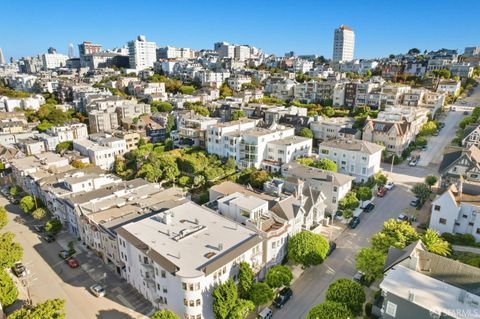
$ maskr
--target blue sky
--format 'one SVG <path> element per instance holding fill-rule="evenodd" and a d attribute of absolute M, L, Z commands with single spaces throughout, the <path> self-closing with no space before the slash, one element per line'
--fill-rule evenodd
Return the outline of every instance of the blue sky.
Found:
<path fill-rule="evenodd" d="M 342 24 L 350 25 L 356 33 L 355 58 L 368 58 L 403 52 L 413 47 L 422 49 L 455 48 L 462 50 L 466 46 L 480 45 L 480 20 L 478 16 L 480 0 L 411 0 L 399 1 L 393 0 L 293 1 L 245 0 L 241 1 L 177 0 L 115 0 L 86 0 L 72 1 L 46 0 L 12 1 L 0 2 L 0 46 L 7 58 L 44 53 L 51 45 L 66 54 L 69 43 L 73 43 L 78 54 L 77 44 L 85 40 L 101 44 L 106 48 L 120 46 L 142 33 L 159 45 L 173 45 L 197 49 L 213 47 L 213 43 L 219 41 L 254 45 L 268 52 L 282 55 L 292 49 L 299 54 L 317 54 L 331 57 L 334 28 Z"/>

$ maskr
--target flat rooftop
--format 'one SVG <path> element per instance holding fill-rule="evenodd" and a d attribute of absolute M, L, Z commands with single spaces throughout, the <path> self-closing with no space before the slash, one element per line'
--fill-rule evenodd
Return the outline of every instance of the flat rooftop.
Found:
<path fill-rule="evenodd" d="M 313 139 L 304 137 L 296 136 L 290 136 L 288 137 L 273 141 L 270 141 L 269 144 L 282 145 L 283 145 L 287 146 L 305 142 L 310 140 L 311 142 L 312 140 Z"/>
<path fill-rule="evenodd" d="M 380 285 L 381 289 L 407 300 L 411 299 L 413 303 L 418 305 L 423 308 L 428 309 L 436 313 L 455 314 L 454 318 L 467 319 L 471 318 L 474 312 L 480 312 L 480 297 L 476 295 L 469 293 L 464 290 L 438 280 L 400 265 L 397 265 L 387 273 Z"/>
<path fill-rule="evenodd" d="M 261 239 L 257 233 L 241 225 L 192 202 L 188 202 L 139 221 L 125 225 L 117 230 L 118 234 L 137 247 L 143 247 L 144 252 L 152 259 L 166 269 L 183 277 L 193 277 L 207 275 L 217 270 L 227 263 L 235 259 L 249 249 L 260 243 Z"/>

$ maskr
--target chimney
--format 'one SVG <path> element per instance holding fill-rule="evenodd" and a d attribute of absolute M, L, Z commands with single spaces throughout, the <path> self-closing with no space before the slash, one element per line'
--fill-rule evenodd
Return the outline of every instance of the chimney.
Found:
<path fill-rule="evenodd" d="M 223 245 L 224 244 L 220 243 L 218 245 L 218 250 L 221 251 L 223 250 Z"/>

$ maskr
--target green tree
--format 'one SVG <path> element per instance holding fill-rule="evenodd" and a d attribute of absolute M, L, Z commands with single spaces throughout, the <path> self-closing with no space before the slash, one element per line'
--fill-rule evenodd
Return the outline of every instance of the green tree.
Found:
<path fill-rule="evenodd" d="M 232 310 L 230 312 L 228 316 L 228 319 L 245 319 L 247 318 L 249 313 L 255 309 L 255 306 L 253 302 L 249 300 L 242 299 L 238 299 L 236 304 Z"/>
<path fill-rule="evenodd" d="M 15 186 L 13 186 L 9 189 L 9 193 L 13 196 L 17 196 L 20 192 L 21 190 L 19 186 L 13 185 Z"/>
<path fill-rule="evenodd" d="M 49 129 L 54 126 L 53 124 L 47 121 L 42 121 L 42 123 L 38 124 L 37 127 L 36 127 L 39 132 L 44 132 L 48 130 Z"/>
<path fill-rule="evenodd" d="M 323 262 L 329 249 L 329 245 L 327 240 L 321 235 L 317 234 L 307 231 L 301 231 L 290 238 L 288 246 L 288 258 L 294 262 L 302 264 L 306 267 L 319 264 Z"/>
<path fill-rule="evenodd" d="M 57 153 L 63 153 L 68 150 L 73 150 L 73 142 L 71 141 L 66 141 L 59 143 L 56 147 L 56 149 L 55 149 Z"/>
<path fill-rule="evenodd" d="M 231 114 L 231 121 L 234 121 L 239 119 L 242 118 L 246 117 L 246 113 L 242 110 L 234 110 Z"/>
<path fill-rule="evenodd" d="M 271 177 L 267 171 L 263 170 L 259 170 L 251 173 L 249 180 L 251 186 L 259 189 L 263 187 L 263 184 L 267 181 L 271 180 Z"/>
<path fill-rule="evenodd" d="M 423 135 L 431 135 L 435 132 L 436 132 L 438 128 L 435 122 L 436 121 L 429 121 L 423 125 L 420 131 L 420 134 Z"/>
<path fill-rule="evenodd" d="M 360 284 L 348 279 L 342 278 L 344 279 L 339 279 L 331 284 L 328 289 L 326 293 L 326 300 L 340 303 L 345 305 L 356 315 L 361 315 L 363 310 L 363 305 L 366 300 L 365 292 L 363 288 Z"/>
<path fill-rule="evenodd" d="M 299 136 L 308 138 L 312 138 L 312 140 L 314 136 L 312 130 L 308 128 L 305 127 L 301 129 L 299 133 Z"/>
<path fill-rule="evenodd" d="M 408 223 L 399 221 L 392 219 L 390 219 L 384 222 L 383 229 L 372 237 L 371 241 L 373 248 L 378 250 L 385 254 L 387 253 L 390 247 L 394 247 L 400 249 L 404 248 L 420 238 L 414 228 Z"/>
<path fill-rule="evenodd" d="M 450 255 L 451 251 L 449 243 L 442 238 L 437 231 L 431 229 L 427 229 L 421 236 L 421 240 L 424 245 L 428 251 L 439 255 L 446 256 Z"/>
<path fill-rule="evenodd" d="M 424 183 L 418 183 L 414 185 L 412 189 L 412 193 L 418 198 L 422 206 L 430 196 L 432 191 L 429 185 Z"/>
<path fill-rule="evenodd" d="M 306 319 L 349 319 L 354 318 L 354 315 L 346 305 L 337 302 L 329 301 L 325 301 L 325 302 L 314 307 L 307 313 Z"/>
<path fill-rule="evenodd" d="M 361 202 L 370 200 L 373 196 L 372 191 L 369 187 L 364 186 L 360 186 L 356 191 L 356 196 Z"/>
<path fill-rule="evenodd" d="M 7 232 L 0 234 L 0 269 L 11 268 L 14 264 L 16 262 L 22 259 L 23 255 L 23 250 L 22 246 L 18 243 L 14 241 L 15 234 L 11 232 Z"/>
<path fill-rule="evenodd" d="M 352 210 L 356 209 L 359 205 L 360 204 L 356 194 L 352 191 L 349 191 L 339 202 L 339 207 L 342 211 L 343 210 L 349 209 Z"/>
<path fill-rule="evenodd" d="M 65 319 L 65 312 L 64 308 L 65 304 L 65 300 L 59 299 L 50 299 L 31 307 L 26 307 L 15 311 L 8 316 L 7 319 Z"/>
<path fill-rule="evenodd" d="M 434 77 L 448 79 L 451 77 L 451 72 L 449 70 L 445 69 L 438 69 L 440 70 L 435 70 L 431 72 L 436 76 Z"/>
<path fill-rule="evenodd" d="M 250 266 L 247 262 L 241 262 L 239 266 L 238 281 L 238 293 L 239 297 L 245 299 L 249 299 L 250 288 L 251 289 L 254 282 L 254 274 Z"/>
<path fill-rule="evenodd" d="M 367 280 L 372 281 L 382 276 L 383 272 L 383 268 L 386 260 L 386 255 L 380 251 L 373 248 L 362 248 L 356 257 L 356 268 L 364 273 Z"/>
<path fill-rule="evenodd" d="M 429 175 L 425 177 L 425 183 L 431 187 L 437 182 L 438 178 L 434 175 Z"/>
<path fill-rule="evenodd" d="M 231 158 L 228 158 L 224 165 L 226 175 L 227 174 L 231 174 L 235 173 L 236 169 L 236 164 L 235 159 Z"/>
<path fill-rule="evenodd" d="M 183 94 L 190 95 L 194 93 L 195 91 L 195 87 L 190 85 L 182 85 L 179 89 L 179 91 Z"/>
<path fill-rule="evenodd" d="M 153 315 L 150 316 L 150 319 L 179 319 L 181 318 L 172 311 L 167 309 L 163 309 L 163 310 L 156 311 Z"/>
<path fill-rule="evenodd" d="M 14 282 L 8 272 L 4 269 L 0 269 L 0 304 L 5 308 L 9 306 L 14 303 L 17 299 L 18 295 L 18 291 Z"/>
<path fill-rule="evenodd" d="M 311 166 L 313 166 L 317 168 L 333 172 L 337 172 L 337 165 L 334 161 L 327 159 L 321 159 L 317 161 Z"/>
<path fill-rule="evenodd" d="M 299 158 L 295 161 L 298 161 L 296 162 L 302 165 L 309 166 L 313 166 L 314 162 L 315 162 L 314 159 L 307 157 L 301 157 L 303 158 Z"/>
<path fill-rule="evenodd" d="M 409 50 L 407 54 L 412 55 L 416 55 L 420 54 L 420 50 L 417 48 L 413 48 Z"/>
<path fill-rule="evenodd" d="M 226 319 L 234 308 L 236 304 L 237 300 L 237 289 L 233 280 L 230 279 L 223 283 L 219 285 L 214 289 L 212 293 L 213 301 L 213 311 L 216 319 Z"/>
<path fill-rule="evenodd" d="M 170 112 L 173 110 L 173 106 L 171 103 L 163 101 L 154 101 L 151 103 L 152 109 L 152 113 L 155 110 L 159 112 Z"/>
<path fill-rule="evenodd" d="M 167 118 L 167 122 L 165 126 L 166 133 L 169 134 L 174 128 L 176 124 L 175 121 L 175 117 L 171 114 L 169 114 Z"/>
<path fill-rule="evenodd" d="M 289 286 L 291 282 L 293 279 L 293 275 L 291 271 L 287 266 L 281 265 L 275 265 L 269 269 L 266 275 L 266 283 L 272 288 L 279 288 L 285 286 Z"/>
<path fill-rule="evenodd" d="M 189 176 L 183 176 L 178 179 L 178 184 L 183 187 L 185 187 L 192 182 L 191 181 L 191 180 Z"/>
<path fill-rule="evenodd" d="M 40 207 L 40 208 L 35 209 L 32 213 L 32 217 L 36 220 L 40 220 L 46 217 L 47 215 L 47 211 L 45 209 Z"/>
<path fill-rule="evenodd" d="M 151 163 L 144 163 L 140 168 L 137 173 L 137 177 L 138 176 L 145 178 L 147 181 L 152 182 L 158 183 L 161 178 L 163 173 L 161 169 L 157 166 Z"/>
<path fill-rule="evenodd" d="M 198 187 L 199 187 L 205 184 L 206 181 L 204 176 L 202 175 L 197 175 L 195 176 L 194 177 L 193 184 Z"/>
<path fill-rule="evenodd" d="M 0 207 L 0 230 L 8 224 L 8 216 L 7 211 L 4 207 Z"/>
<path fill-rule="evenodd" d="M 52 220 L 46 222 L 45 225 L 45 231 L 55 234 L 61 231 L 62 227 L 62 225 L 60 221 L 56 219 L 52 219 Z"/>
<path fill-rule="evenodd" d="M 234 95 L 233 94 L 233 92 L 226 82 L 225 82 L 221 85 L 220 90 L 220 96 L 223 98 Z"/>
<path fill-rule="evenodd" d="M 28 213 L 34 209 L 35 205 L 35 201 L 33 197 L 29 195 L 27 195 L 20 200 L 20 208 L 21 208 L 23 212 Z"/>
<path fill-rule="evenodd" d="M 268 303 L 273 297 L 273 292 L 271 288 L 265 283 L 261 282 L 256 282 L 258 283 L 253 284 L 250 291 L 249 295 L 249 299 L 253 302 L 255 306 L 259 306 Z"/>
<path fill-rule="evenodd" d="M 384 186 L 388 181 L 388 177 L 385 175 L 379 172 L 378 173 L 374 175 L 374 179 L 376 184 L 379 186 Z"/>

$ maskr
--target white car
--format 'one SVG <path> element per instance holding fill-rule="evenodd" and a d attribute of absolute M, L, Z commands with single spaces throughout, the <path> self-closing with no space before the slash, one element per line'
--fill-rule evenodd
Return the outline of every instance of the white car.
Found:
<path fill-rule="evenodd" d="M 401 214 L 397 217 L 397 221 L 401 222 L 406 221 L 410 220 L 409 219 L 408 216 L 404 215 L 405 214 Z"/>
<path fill-rule="evenodd" d="M 104 297 L 105 295 L 105 289 L 99 284 L 95 284 L 90 287 L 90 291 L 97 297 Z"/>
<path fill-rule="evenodd" d="M 388 182 L 384 187 L 388 190 L 390 190 L 394 188 L 395 186 L 396 185 L 392 182 Z"/>

